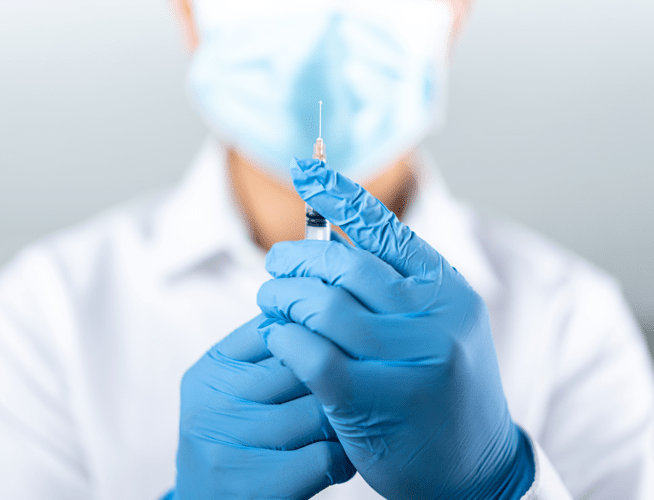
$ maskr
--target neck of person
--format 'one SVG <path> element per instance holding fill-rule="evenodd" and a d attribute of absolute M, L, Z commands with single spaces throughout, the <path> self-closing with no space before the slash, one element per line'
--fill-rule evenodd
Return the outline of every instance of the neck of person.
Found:
<path fill-rule="evenodd" d="M 266 252 L 275 242 L 304 239 L 304 202 L 289 184 L 285 184 L 268 175 L 235 149 L 229 148 L 227 160 L 228 170 L 235 201 L 248 227 L 250 236 L 257 246 Z M 418 185 L 416 171 L 411 167 L 410 154 L 406 157 L 390 165 L 369 181 L 363 184 L 364 188 L 383 203 L 401 219 L 406 212 L 416 193 Z"/>

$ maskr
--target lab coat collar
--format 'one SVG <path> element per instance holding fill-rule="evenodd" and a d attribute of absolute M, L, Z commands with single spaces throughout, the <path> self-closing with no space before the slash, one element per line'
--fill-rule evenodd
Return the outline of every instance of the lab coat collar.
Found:
<path fill-rule="evenodd" d="M 234 202 L 226 165 L 226 150 L 211 138 L 206 140 L 181 183 L 159 209 L 155 221 L 155 266 L 164 279 L 182 274 L 224 253 L 233 261 L 249 266 L 263 266 L 265 255 L 253 242 L 248 233 L 245 219 Z M 420 147 L 412 157 L 420 186 L 418 195 L 406 214 L 405 223 L 441 253 L 453 266 L 457 268 L 483 297 L 487 298 L 497 289 L 499 282 L 491 262 L 480 243 L 475 213 L 467 206 L 453 199 L 434 161 L 425 147 Z"/>
<path fill-rule="evenodd" d="M 477 292 L 488 302 L 500 290 L 501 282 L 482 241 L 482 224 L 475 210 L 453 197 L 435 161 L 426 146 L 422 144 L 412 156 L 413 166 L 418 175 L 420 190 L 416 198 L 405 215 L 404 222 L 423 239 L 439 252 L 448 262 L 460 272 Z"/>
<path fill-rule="evenodd" d="M 247 226 L 233 199 L 226 163 L 227 151 L 212 138 L 208 138 L 203 144 L 181 182 L 159 209 L 154 221 L 155 233 L 155 268 L 163 279 L 169 279 L 182 274 L 224 253 L 235 260 L 263 263 L 265 255 L 252 241 L 247 232 Z"/>

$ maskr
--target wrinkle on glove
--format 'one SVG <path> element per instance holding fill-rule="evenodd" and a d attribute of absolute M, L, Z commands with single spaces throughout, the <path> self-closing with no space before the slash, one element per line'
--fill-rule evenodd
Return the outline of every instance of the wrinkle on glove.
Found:
<path fill-rule="evenodd" d="M 340 227 L 350 238 L 354 244 L 365 249 L 393 267 L 402 276 L 436 277 L 440 276 L 440 262 L 443 257 L 405 225 L 386 207 L 359 185 L 342 175 L 326 166 L 325 162 L 315 159 L 295 160 L 291 162 L 291 172 L 295 188 L 300 196 L 317 211 L 322 214 L 329 213 L 329 217 L 325 216 L 333 224 Z"/>
<path fill-rule="evenodd" d="M 256 329 L 264 318 L 260 315 L 236 330 L 208 351 L 184 376 L 182 382 L 176 489 L 166 496 L 173 500 L 231 498 L 251 498 L 308 499 L 329 485 L 348 481 L 355 472 L 323 410 L 322 404 L 290 370 L 269 354 Z"/>
<path fill-rule="evenodd" d="M 294 373 L 319 401 L 347 456 L 369 485 L 388 499 L 520 499 L 534 481 L 534 465 L 531 447 L 522 430 L 513 422 L 504 396 L 486 305 L 456 269 L 363 188 L 317 160 L 293 160 L 291 171 L 298 194 L 333 224 L 340 226 L 355 244 L 356 248 L 336 242 L 310 241 L 285 242 L 274 245 L 266 259 L 266 268 L 273 278 L 260 287 L 257 301 L 266 318 L 258 329 L 269 352 Z"/>

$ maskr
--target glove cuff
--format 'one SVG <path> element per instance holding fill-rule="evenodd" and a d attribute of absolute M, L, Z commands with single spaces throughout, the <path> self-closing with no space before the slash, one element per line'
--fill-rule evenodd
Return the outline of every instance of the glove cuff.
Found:
<path fill-rule="evenodd" d="M 535 477 L 535 466 L 534 453 L 529 439 L 526 434 L 518 425 L 514 424 L 517 440 L 517 445 L 513 459 L 503 473 L 498 479 L 497 488 L 493 490 L 496 493 L 491 497 L 496 500 L 520 500 L 530 488 L 534 481 Z"/>

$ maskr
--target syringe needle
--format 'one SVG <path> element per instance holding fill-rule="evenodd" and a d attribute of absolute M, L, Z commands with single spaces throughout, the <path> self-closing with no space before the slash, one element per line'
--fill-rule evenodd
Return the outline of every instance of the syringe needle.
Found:
<path fill-rule="evenodd" d="M 321 161 L 326 161 L 326 150 L 324 142 L 321 136 L 322 101 L 319 101 L 319 136 L 316 141 L 314 145 L 314 153 L 313 158 L 323 160 Z"/>
<path fill-rule="evenodd" d="M 331 237 L 331 227 L 330 222 L 317 212 L 309 205 L 305 203 L 305 239 L 320 240 L 329 241 Z M 322 101 L 319 101 L 319 135 L 314 146 L 314 153 L 313 158 L 318 159 L 322 161 L 326 161 L 326 150 L 325 145 L 321 137 L 321 127 Z"/>

